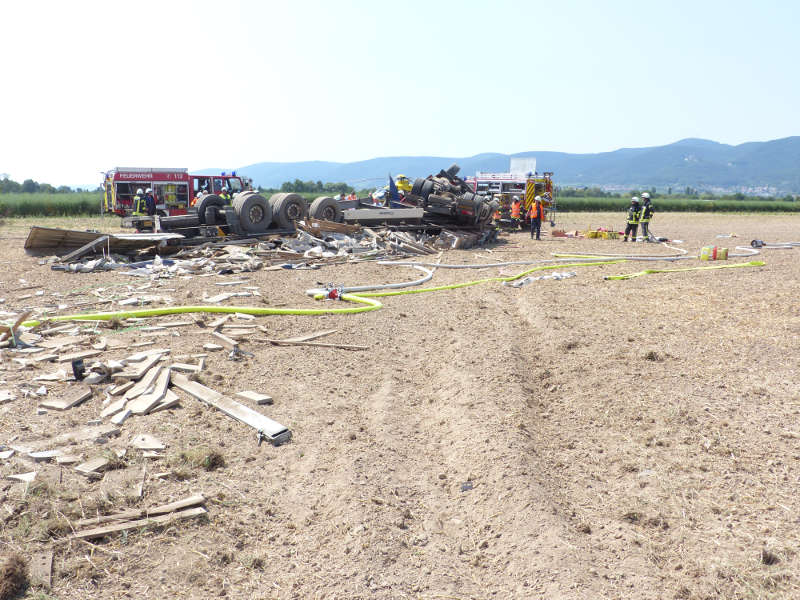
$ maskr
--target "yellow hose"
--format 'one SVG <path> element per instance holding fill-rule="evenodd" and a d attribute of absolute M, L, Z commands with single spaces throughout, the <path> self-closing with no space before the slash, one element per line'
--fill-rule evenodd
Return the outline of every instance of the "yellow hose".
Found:
<path fill-rule="evenodd" d="M 692 267 L 673 269 L 648 269 L 635 273 L 611 276 L 607 276 L 603 279 L 610 280 L 626 280 L 648 274 L 657 273 L 667 273 L 716 269 L 735 268 L 755 266 L 764 266 L 766 263 L 762 261 L 749 261 L 751 262 L 722 265 Z"/>

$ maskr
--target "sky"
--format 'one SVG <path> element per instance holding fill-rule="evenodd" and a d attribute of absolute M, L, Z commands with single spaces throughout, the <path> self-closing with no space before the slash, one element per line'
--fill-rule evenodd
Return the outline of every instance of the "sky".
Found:
<path fill-rule="evenodd" d="M 356 161 L 382 156 L 416 155 L 462 157 L 487 152 L 559 151 L 578 153 L 667 144 L 691 136 L 732 144 L 800 135 L 798 60 L 800 56 L 800 3 L 793 0 L 704 0 L 660 2 L 613 0 L 375 1 L 160 1 L 4 0 L 0 5 L 3 32 L 0 36 L 0 175 L 60 185 L 100 184 L 103 171 L 119 166 L 229 169 L 266 161 Z"/>

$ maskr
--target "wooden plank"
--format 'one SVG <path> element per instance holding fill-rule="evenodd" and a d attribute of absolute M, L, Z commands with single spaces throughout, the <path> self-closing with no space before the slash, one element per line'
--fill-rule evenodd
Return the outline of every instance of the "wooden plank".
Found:
<path fill-rule="evenodd" d="M 65 346 L 88 341 L 85 336 L 61 336 L 59 337 L 53 338 L 38 342 L 37 345 L 44 348 L 56 349 Z"/>
<path fill-rule="evenodd" d="M 75 467 L 77 471 L 85 475 L 89 475 L 97 473 L 106 467 L 110 462 L 110 460 L 104 457 L 95 457 Z"/>
<path fill-rule="evenodd" d="M 75 250 L 61 257 L 59 262 L 68 262 L 87 254 L 92 251 L 98 246 L 108 242 L 110 236 L 104 235 L 89 242 Z"/>
<path fill-rule="evenodd" d="M 9 402 L 14 399 L 14 395 L 11 394 L 10 390 L 0 390 L 0 404 L 3 404 Z"/>
<path fill-rule="evenodd" d="M 123 393 L 127 391 L 137 383 L 134 381 L 128 381 L 128 382 L 121 384 L 113 386 L 112 388 L 108 390 L 108 394 L 112 396 L 118 395 Z"/>
<path fill-rule="evenodd" d="M 207 514 L 206 508 L 200 507 L 195 507 L 179 511 L 132 521 L 128 521 L 112 525 L 77 532 L 70 537 L 74 539 L 82 539 L 87 540 L 102 537 L 112 533 L 142 527 L 153 524 L 164 524 L 179 520 L 190 518 Z"/>
<path fill-rule="evenodd" d="M 162 368 L 161 365 L 155 365 L 147 371 L 139 381 L 125 393 L 124 397 L 129 400 L 130 400 L 148 392 L 148 390 L 152 387 Z"/>
<path fill-rule="evenodd" d="M 119 412 L 115 414 L 115 415 L 111 417 L 110 421 L 117 425 L 122 425 L 132 413 L 131 409 L 126 408 Z"/>
<path fill-rule="evenodd" d="M 149 414 L 151 414 L 163 410 L 175 407 L 180 403 L 180 397 L 176 394 L 170 389 L 168 389 L 163 400 L 158 404 L 150 410 Z"/>
<path fill-rule="evenodd" d="M 260 405 L 273 404 L 273 400 L 271 396 L 252 391 L 242 391 L 236 393 L 236 396 L 256 403 Z"/>
<path fill-rule="evenodd" d="M 154 407 L 161 402 L 165 395 L 169 384 L 171 372 L 170 368 L 153 367 L 161 369 L 153 384 L 153 389 L 150 393 L 145 393 L 129 402 L 126 408 L 130 410 L 134 414 L 146 414 Z"/>
<path fill-rule="evenodd" d="M 122 371 L 112 374 L 112 378 L 121 378 L 137 380 L 141 379 L 149 370 L 161 360 L 161 354 L 156 354 L 136 365 L 131 365 Z"/>
<path fill-rule="evenodd" d="M 127 399 L 123 397 L 118 399 L 110 404 L 101 411 L 100 418 L 106 418 L 111 417 L 124 409 L 127 402 Z"/>
<path fill-rule="evenodd" d="M 31 585 L 42 587 L 49 589 L 52 584 L 52 575 L 53 553 L 52 549 L 41 552 L 33 553 L 30 558 L 29 565 L 29 581 Z"/>
<path fill-rule="evenodd" d="M 92 390 L 86 386 L 81 389 L 76 390 L 71 390 L 72 394 L 65 398 L 51 399 L 47 399 L 40 402 L 38 406 L 45 408 L 59 410 L 67 410 L 79 404 L 92 397 Z"/>
<path fill-rule="evenodd" d="M 291 433 L 289 429 L 262 414 L 203 385 L 191 381 L 183 375 L 175 373 L 172 379 L 172 384 L 194 397 L 213 406 L 227 415 L 260 431 L 275 445 L 279 445 L 291 439 Z"/>
<path fill-rule="evenodd" d="M 128 444 L 142 450 L 161 450 L 165 449 L 165 445 L 159 440 L 153 436 L 148 434 L 141 434 L 132 438 Z"/>
<path fill-rule="evenodd" d="M 274 345 L 285 346 L 291 345 L 298 346 L 308 346 L 319 347 L 334 348 L 350 350 L 367 350 L 370 348 L 366 346 L 343 344 L 312 342 L 300 342 L 267 338 L 263 340 Z"/>
<path fill-rule="evenodd" d="M 94 357 L 99 355 L 102 351 L 94 350 L 87 350 L 63 355 L 58 358 L 58 362 L 62 363 L 82 359 Z"/>
<path fill-rule="evenodd" d="M 238 342 L 232 339 L 217 331 L 212 331 L 212 335 L 218 340 L 222 343 L 222 345 L 231 350 L 238 350 Z"/>

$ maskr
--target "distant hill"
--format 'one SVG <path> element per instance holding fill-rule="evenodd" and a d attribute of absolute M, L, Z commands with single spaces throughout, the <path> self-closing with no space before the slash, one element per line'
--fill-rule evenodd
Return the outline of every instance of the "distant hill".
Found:
<path fill-rule="evenodd" d="M 348 163 L 314 161 L 285 163 L 265 162 L 240 167 L 236 171 L 253 178 L 256 184 L 265 187 L 279 187 L 281 183 L 297 179 L 330 182 L 345 182 L 358 188 L 369 188 L 386 181 L 387 174 L 402 173 L 410 177 L 424 177 L 456 162 L 461 166 L 461 175 L 472 175 L 477 171 L 507 172 L 510 157 L 535 157 L 540 171 L 553 171 L 557 184 L 567 186 L 599 186 L 612 189 L 650 188 L 682 190 L 689 186 L 698 190 L 771 194 L 800 193 L 800 137 L 796 136 L 764 142 L 752 142 L 733 146 L 702 139 L 689 138 L 665 146 L 620 149 L 616 151 L 592 154 L 573 154 L 557 152 L 535 151 L 513 154 L 486 153 L 468 157 L 386 157 Z"/>

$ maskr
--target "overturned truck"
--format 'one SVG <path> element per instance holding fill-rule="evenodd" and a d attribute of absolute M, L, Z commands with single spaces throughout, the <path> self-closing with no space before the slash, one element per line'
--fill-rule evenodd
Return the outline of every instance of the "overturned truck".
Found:
<path fill-rule="evenodd" d="M 330 221 L 432 230 L 449 229 L 484 231 L 492 229 L 492 216 L 497 207 L 496 202 L 473 192 L 470 186 L 458 176 L 459 167 L 455 164 L 437 174 L 415 180 L 410 192 L 391 201 L 389 206 L 376 206 L 368 199 L 340 201 L 330 197 L 318 197 L 309 207 L 301 195 L 292 193 L 273 194 L 268 200 L 256 191 L 245 191 L 235 194 L 231 205 L 227 205 L 219 196 L 212 194 L 204 195 L 184 215 L 166 216 L 134 216 L 123 218 L 123 226 L 135 228 L 141 231 L 176 232 L 189 237 L 215 237 L 221 232 L 227 235 L 249 236 L 273 233 L 284 233 L 294 229 L 294 223 L 307 217 Z"/>

